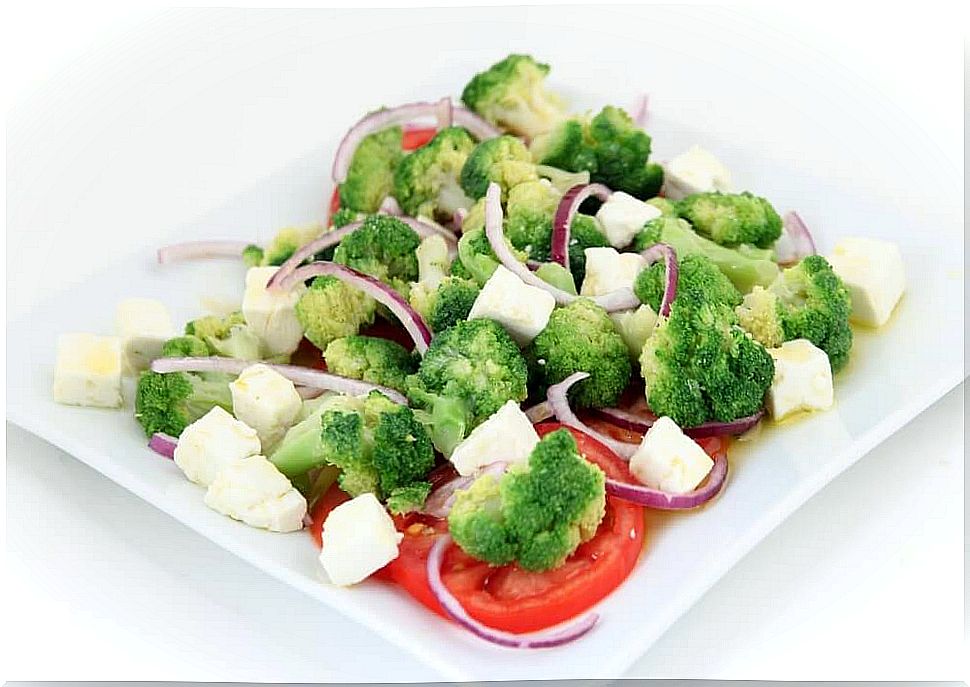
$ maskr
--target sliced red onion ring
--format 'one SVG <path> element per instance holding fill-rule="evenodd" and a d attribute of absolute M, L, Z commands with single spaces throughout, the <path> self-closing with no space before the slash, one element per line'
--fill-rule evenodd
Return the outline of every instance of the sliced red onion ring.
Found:
<path fill-rule="evenodd" d="M 151 364 L 151 370 L 159 373 L 180 372 L 216 372 L 239 375 L 247 368 L 255 364 L 264 364 L 297 385 L 332 391 L 347 395 L 360 396 L 375 390 L 379 391 L 390 399 L 402 405 L 407 405 L 407 399 L 399 392 L 390 388 L 295 365 L 265 363 L 222 357 L 168 357 L 155 359 Z"/>
<path fill-rule="evenodd" d="M 442 97 L 436 104 L 435 114 L 439 130 L 452 126 L 453 120 L 453 105 L 450 97 Z"/>
<path fill-rule="evenodd" d="M 530 421 L 534 424 L 547 420 L 554 416 L 551 406 L 548 401 L 544 401 L 535 405 L 524 411 L 525 414 Z"/>
<path fill-rule="evenodd" d="M 297 386 L 296 389 L 302 400 L 311 400 L 317 398 L 323 394 L 325 390 L 317 388 L 302 386 Z"/>
<path fill-rule="evenodd" d="M 591 376 L 586 372 L 576 372 L 556 384 L 550 386 L 547 390 L 547 401 L 557 419 L 562 423 L 573 427 L 589 435 L 602 443 L 612 450 L 621 458 L 629 460 L 639 445 L 619 441 L 599 432 L 582 422 L 575 414 L 569 404 L 567 394 L 569 388 L 578 382 Z"/>
<path fill-rule="evenodd" d="M 447 517 L 457 497 L 459 491 L 467 489 L 478 479 L 486 475 L 500 476 L 508 469 L 508 463 L 503 461 L 497 461 L 480 469 L 470 476 L 458 476 L 442 485 L 430 494 L 420 511 L 422 513 L 436 517 L 443 518 Z"/>
<path fill-rule="evenodd" d="M 765 411 L 761 410 L 752 415 L 727 422 L 708 422 L 692 427 L 683 428 L 683 432 L 688 436 L 695 439 L 715 436 L 740 435 L 754 427 L 763 417 Z M 617 408 L 598 408 L 591 411 L 596 415 L 620 428 L 644 434 L 652 427 L 654 419 L 645 417 Z"/>
<path fill-rule="evenodd" d="M 587 198 L 594 196 L 604 202 L 610 197 L 612 191 L 603 184 L 595 183 L 584 185 L 580 184 L 572 187 L 565 193 L 561 199 L 554 215 L 550 254 L 551 261 L 558 263 L 564 267 L 569 268 L 569 247 L 571 223 L 580 206 Z"/>
<path fill-rule="evenodd" d="M 460 232 L 468 213 L 466 209 L 462 208 L 458 208 L 453 212 L 452 227 L 455 232 Z"/>
<path fill-rule="evenodd" d="M 444 98 L 436 102 L 420 102 L 410 103 L 369 113 L 352 126 L 341 141 L 336 152 L 332 170 L 333 180 L 339 184 L 344 182 L 355 152 L 360 143 L 366 136 L 389 127 L 405 124 L 415 119 L 424 117 L 435 118 L 440 125 L 445 120 L 450 120 L 450 98 Z"/>
<path fill-rule="evenodd" d="M 808 227 L 796 211 L 790 211 L 783 216 L 783 233 L 775 245 L 775 254 L 778 264 L 787 265 L 796 263 L 808 255 L 815 255 L 817 251 L 814 241 Z"/>
<path fill-rule="evenodd" d="M 649 118 L 649 95 L 644 93 L 639 96 L 631 109 L 632 118 L 638 127 L 643 128 L 646 124 Z"/>
<path fill-rule="evenodd" d="M 726 453 L 720 451 L 714 459 L 714 464 L 706 479 L 705 484 L 697 489 L 683 494 L 669 493 L 642 485 L 625 483 L 607 478 L 605 487 L 607 494 L 648 508 L 666 510 L 681 510 L 695 508 L 710 500 L 719 493 L 725 483 L 728 472 L 728 461 Z"/>
<path fill-rule="evenodd" d="M 353 287 L 359 289 L 389 309 L 399 320 L 414 341 L 416 350 L 422 355 L 426 352 L 432 338 L 431 332 L 424 320 L 395 289 L 377 279 L 346 266 L 331 262 L 319 261 L 296 269 L 278 284 L 279 289 L 286 290 L 301 282 L 317 276 L 328 275 L 333 276 Z"/>
<path fill-rule="evenodd" d="M 596 408 L 590 410 L 593 414 L 606 421 L 622 429 L 628 430 L 644 434 L 649 430 L 655 419 L 649 419 L 631 412 L 616 408 Z"/>
<path fill-rule="evenodd" d="M 380 214 L 384 214 L 394 216 L 399 216 L 403 215 L 403 212 L 395 198 L 393 196 L 387 195 L 381 203 L 377 211 Z"/>
<path fill-rule="evenodd" d="M 581 637 L 590 631 L 598 621 L 598 615 L 593 612 L 556 629 L 521 635 L 490 628 L 470 616 L 447 588 L 441 578 L 441 568 L 446 549 L 453 542 L 449 534 L 441 534 L 430 549 L 427 564 L 427 571 L 430 588 L 436 599 L 448 615 L 457 623 L 477 636 L 492 643 L 513 648 L 549 648 L 563 645 Z"/>
<path fill-rule="evenodd" d="M 665 287 L 658 310 L 658 316 L 669 317 L 671 306 L 676 296 L 679 272 L 679 267 L 676 253 L 673 248 L 666 244 L 657 243 L 642 251 L 641 255 L 647 262 L 648 266 L 662 257 L 665 263 Z"/>
<path fill-rule="evenodd" d="M 525 265 L 517 260 L 505 240 L 503 226 L 503 212 L 500 199 L 500 187 L 493 182 L 489 186 L 486 194 L 485 211 L 485 232 L 493 251 L 501 263 L 527 284 L 540 288 L 552 294 L 559 305 L 567 305 L 579 297 L 547 283 L 537 276 Z M 640 302 L 631 289 L 623 288 L 604 295 L 595 297 L 591 299 L 609 312 L 613 312 L 631 309 L 639 306 Z"/>
<path fill-rule="evenodd" d="M 241 259 L 244 250 L 250 243 L 239 241 L 199 241 L 187 242 L 165 246 L 157 250 L 157 260 L 160 265 L 185 260 L 218 258 L 225 257 Z"/>
<path fill-rule="evenodd" d="M 161 432 L 158 432 L 153 434 L 148 444 L 149 448 L 159 454 L 167 458 L 173 459 L 177 443 L 177 438 Z"/>
<path fill-rule="evenodd" d="M 462 106 L 452 106 L 452 115 L 454 124 L 461 126 L 468 130 L 477 140 L 482 141 L 502 135 L 502 131 L 497 127 L 475 113 Z"/>

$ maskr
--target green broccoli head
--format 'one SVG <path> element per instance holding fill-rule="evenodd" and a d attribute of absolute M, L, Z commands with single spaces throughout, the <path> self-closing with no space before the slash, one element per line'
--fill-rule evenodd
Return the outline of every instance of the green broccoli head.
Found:
<path fill-rule="evenodd" d="M 359 212 L 349 207 L 340 207 L 330 216 L 330 226 L 333 228 L 339 228 L 363 219 L 363 215 Z"/>
<path fill-rule="evenodd" d="M 474 280 L 453 276 L 448 276 L 441 280 L 436 288 L 421 288 L 425 286 L 420 282 L 412 287 L 410 294 L 410 303 L 422 316 L 435 334 L 440 334 L 461 321 L 466 320 L 480 291 L 478 284 Z"/>
<path fill-rule="evenodd" d="M 605 513 L 605 477 L 601 470 L 580 456 L 574 437 L 566 430 L 560 429 L 545 436 L 534 449 L 526 466 L 514 466 L 500 478 L 486 475 L 475 481 L 469 489 L 459 492 L 448 518 L 449 530 L 456 543 L 469 555 L 497 566 L 517 562 L 523 569 L 537 571 L 552 569 L 561 565 L 580 544 L 594 536 Z"/>
<path fill-rule="evenodd" d="M 464 230 L 458 242 L 458 259 L 452 263 L 451 275 L 472 279 L 482 287 L 499 265 L 483 227 L 474 227 Z M 527 254 L 514 248 L 506 235 L 506 240 L 516 258 L 523 262 L 527 259 Z"/>
<path fill-rule="evenodd" d="M 734 247 L 743 244 L 749 244 L 762 248 L 769 248 L 781 235 L 782 219 L 767 200 L 747 192 L 739 194 L 725 194 L 718 192 L 709 192 L 689 195 L 676 203 L 678 214 L 690 222 L 697 232 L 723 246 Z"/>
<path fill-rule="evenodd" d="M 211 355 L 209 348 L 205 341 L 198 337 L 193 335 L 184 335 L 167 340 L 163 345 L 161 351 L 161 357 L 206 357 Z"/>
<path fill-rule="evenodd" d="M 299 249 L 311 241 L 319 237 L 323 232 L 322 227 L 315 225 L 310 225 L 299 227 L 289 227 L 281 229 L 265 248 L 262 265 L 277 266 L 281 265 L 287 260 Z"/>
<path fill-rule="evenodd" d="M 307 339 L 322 351 L 334 340 L 356 334 L 362 326 L 373 322 L 377 303 L 371 298 L 360 291 L 349 286 L 335 277 L 327 275 L 318 277 L 312 282 L 296 304 L 295 311 Z"/>
<path fill-rule="evenodd" d="M 159 431 L 177 437 L 190 424 L 200 418 L 217 405 L 232 412 L 232 400 L 229 386 L 232 376 L 214 373 L 189 373 L 183 372 L 161 373 L 147 371 L 140 374 L 137 384 L 135 403 L 135 415 L 148 437 Z"/>
<path fill-rule="evenodd" d="M 418 263 L 416 252 L 421 242 L 420 238 L 414 230 L 405 223 L 394 217 L 386 215 L 370 215 L 364 219 L 361 227 L 343 238 L 334 253 L 334 261 L 379 279 L 401 291 L 406 291 L 407 283 L 418 279 Z"/>
<path fill-rule="evenodd" d="M 392 491 L 387 500 L 387 506 L 389 511 L 394 514 L 402 514 L 420 510 L 424 505 L 431 490 L 431 482 L 416 482 L 407 486 L 398 488 Z"/>
<path fill-rule="evenodd" d="M 517 345 L 500 324 L 488 319 L 461 320 L 434 338 L 415 375 L 408 378 L 408 396 L 415 406 L 430 411 L 433 438 L 438 449 L 448 455 L 467 433 L 494 413 L 508 400 L 524 401 L 527 395 L 527 374 L 526 363 Z"/>
<path fill-rule="evenodd" d="M 264 264 L 264 250 L 259 246 L 255 244 L 250 244 L 243 249 L 242 258 L 244 263 L 247 268 L 261 266 Z"/>
<path fill-rule="evenodd" d="M 679 266 L 676 299 L 688 298 L 697 302 L 721 303 L 733 307 L 741 303 L 742 296 L 727 277 L 721 272 L 713 261 L 702 255 L 694 254 L 678 259 Z M 666 279 L 666 269 L 663 261 L 659 261 L 639 273 L 634 285 L 634 291 L 639 299 L 657 311 L 664 291 Z"/>
<path fill-rule="evenodd" d="M 485 71 L 475 75 L 462 91 L 461 99 L 468 107 L 490 122 L 515 134 L 531 138 L 549 130 L 565 117 L 565 107 L 561 98 L 546 88 L 545 81 L 550 69 L 548 65 L 537 62 L 529 55 L 511 54 Z"/>
<path fill-rule="evenodd" d="M 461 127 L 449 127 L 440 130 L 428 143 L 405 157 L 399 164 L 394 176 L 394 196 L 406 214 L 412 216 L 424 216 L 444 221 L 450 221 L 455 210 L 470 207 L 473 201 L 466 195 L 459 183 L 459 177 L 467 159 L 475 147 L 474 141 L 468 131 Z"/>
<path fill-rule="evenodd" d="M 476 200 L 484 197 L 490 183 L 494 182 L 500 185 L 503 199 L 511 186 L 538 178 L 529 150 L 519 138 L 507 135 L 503 135 L 479 143 L 468 157 L 461 171 L 460 182 L 463 189 L 469 197 Z"/>
<path fill-rule="evenodd" d="M 376 212 L 385 198 L 393 192 L 394 173 L 404 154 L 401 147 L 403 134 L 402 128 L 397 126 L 381 130 L 369 135 L 362 140 L 354 153 L 345 181 L 339 187 L 339 195 L 341 207 L 364 213 Z"/>
<path fill-rule="evenodd" d="M 842 368 L 848 360 L 853 340 L 848 318 L 851 311 L 851 302 L 847 289 L 823 256 L 807 256 L 796 265 L 782 271 L 776 280 L 766 289 L 758 287 L 745 296 L 743 303 L 736 309 L 742 327 L 767 347 L 776 347 L 787 341 L 795 339 L 807 339 L 824 351 L 828 356 L 833 373 Z"/>
<path fill-rule="evenodd" d="M 404 392 L 406 388 L 406 378 L 416 370 L 416 363 L 411 354 L 398 343 L 382 338 L 354 335 L 332 340 L 326 347 L 324 354 L 328 370 L 336 374 L 392 388 Z"/>
<path fill-rule="evenodd" d="M 532 342 L 528 355 L 539 363 L 546 384 L 556 384 L 575 372 L 587 372 L 590 376 L 574 386 L 570 393 L 574 404 L 581 407 L 602 407 L 615 405 L 630 380 L 632 370 L 627 347 L 606 311 L 590 299 L 580 298 L 568 305 L 553 311 L 546 326 Z"/>
<path fill-rule="evenodd" d="M 651 139 L 623 109 L 608 105 L 592 118 L 578 117 L 562 122 L 554 129 L 534 140 L 531 147 L 533 158 L 538 163 L 574 172 L 588 171 L 592 181 L 605 184 L 615 191 L 623 191 L 641 199 L 647 199 L 657 195 L 663 182 L 663 171 L 661 167 L 648 161 L 651 150 Z"/>
<path fill-rule="evenodd" d="M 727 248 L 694 232 L 686 221 L 675 216 L 666 215 L 649 221 L 634 239 L 632 249 L 639 252 L 659 242 L 670 245 L 681 259 L 691 255 L 700 255 L 710 259 L 731 281 L 740 292 L 747 293 L 757 285 L 766 286 L 772 283 L 778 274 L 777 264 L 771 260 L 769 252 L 757 250 L 743 244 L 735 248 Z"/>
<path fill-rule="evenodd" d="M 198 342 L 190 341 L 179 342 L 180 337 L 169 342 L 174 350 L 180 349 L 196 351 L 192 355 L 231 357 L 236 359 L 255 360 L 261 359 L 261 346 L 259 337 L 249 329 L 241 312 L 237 311 L 224 317 L 207 316 L 188 322 L 185 327 L 186 336 L 202 341 L 205 345 L 206 352 L 202 354 Z"/>
<path fill-rule="evenodd" d="M 232 327 L 245 324 L 245 319 L 241 311 L 236 311 L 224 317 L 209 315 L 188 322 L 184 328 L 184 333 L 191 336 L 195 336 L 203 340 L 210 338 L 220 339 L 229 336 Z"/>

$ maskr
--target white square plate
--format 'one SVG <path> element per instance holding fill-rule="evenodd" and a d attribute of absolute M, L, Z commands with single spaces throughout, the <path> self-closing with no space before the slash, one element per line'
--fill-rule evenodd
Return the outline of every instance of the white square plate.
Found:
<path fill-rule="evenodd" d="M 696 113 L 708 107 L 668 72 L 662 80 L 669 89 L 649 124 L 659 160 L 698 142 L 716 150 L 735 172 L 738 183 L 770 198 L 780 210 L 798 208 L 814 228 L 823 253 L 840 234 L 861 234 L 897 241 L 903 248 L 910 288 L 890 323 L 879 333 L 858 331 L 852 361 L 836 379 L 836 408 L 782 428 L 768 429 L 757 441 L 733 448 L 731 478 L 721 497 L 709 507 L 691 514 L 650 514 L 646 552 L 629 580 L 600 605 L 601 623 L 590 635 L 568 648 L 521 653 L 489 646 L 431 614 L 391 586 L 371 582 L 352 589 L 335 589 L 322 582 L 314 546 L 305 534 L 277 535 L 251 529 L 205 508 L 200 488 L 185 481 L 173 464 L 151 453 L 130 413 L 63 407 L 52 403 L 50 389 L 56 337 L 67 330 L 111 332 L 114 302 L 129 294 L 166 300 L 180 322 L 196 315 L 211 301 L 239 302 L 243 267 L 226 261 L 157 267 L 152 246 L 45 301 L 8 327 L 8 409 L 9 419 L 73 455 L 226 549 L 412 652 L 448 679 L 608 678 L 618 676 L 683 612 L 757 542 L 821 487 L 964 378 L 960 344 L 963 336 L 961 233 L 955 214 L 928 215 L 916 201 L 902 208 L 846 174 L 852 166 L 844 160 L 877 155 L 878 140 L 863 139 L 830 175 L 805 140 L 770 141 L 747 129 L 737 109 L 717 126 L 717 118 Z M 321 112 L 321 129 L 334 137 L 293 164 L 169 237 L 240 237 L 239 227 L 275 225 L 321 217 L 332 151 L 347 116 Z M 660 45 L 614 44 L 608 34 L 595 34 L 589 55 L 571 56 L 564 37 L 530 38 L 533 49 L 557 67 L 557 84 L 584 105 L 633 99 L 623 66 L 635 60 L 656 64 L 666 59 Z M 480 40 L 444 50 L 449 56 L 411 99 L 431 98 L 443 88 L 454 90 L 475 67 L 486 63 L 499 52 Z M 933 170 L 933 151 L 920 150 L 915 142 L 899 151 L 899 167 Z M 757 86 L 784 88 L 785 71 L 766 69 Z M 595 46 L 611 55 L 609 74 L 594 67 Z M 669 67 L 686 80 L 704 65 L 682 62 Z M 363 92 L 353 98 L 355 111 L 376 105 Z"/>

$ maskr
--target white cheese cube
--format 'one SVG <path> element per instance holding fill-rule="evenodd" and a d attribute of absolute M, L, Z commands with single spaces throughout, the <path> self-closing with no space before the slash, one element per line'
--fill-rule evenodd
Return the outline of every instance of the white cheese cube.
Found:
<path fill-rule="evenodd" d="M 600 223 L 607 238 L 612 246 L 616 248 L 623 248 L 630 244 L 635 236 L 643 227 L 646 222 L 661 216 L 661 210 L 621 191 L 613 192 L 606 202 L 602 204 L 596 214 L 596 218 Z"/>
<path fill-rule="evenodd" d="M 120 302 L 116 309 L 116 332 L 121 337 L 126 371 L 133 372 L 147 368 L 150 362 L 160 356 L 163 343 L 176 335 L 172 319 L 166 306 L 158 300 L 143 298 L 129 298 Z"/>
<path fill-rule="evenodd" d="M 235 418 L 223 408 L 216 406 L 201 418 L 184 429 L 178 440 L 174 454 L 174 461 L 189 480 L 208 487 L 224 467 L 230 463 L 259 453 L 261 449 L 260 441 L 255 430 Z"/>
<path fill-rule="evenodd" d="M 766 399 L 767 410 L 775 420 L 780 420 L 793 413 L 804 410 L 808 411 L 825 410 L 832 406 L 834 398 L 831 368 L 827 354 L 804 338 L 783 343 L 780 347 L 768 349 L 768 353 L 773 357 L 775 367 L 773 380 Z"/>
<path fill-rule="evenodd" d="M 53 397 L 56 402 L 69 405 L 116 408 L 122 405 L 121 383 L 122 367 L 122 353 L 121 340 L 117 337 L 96 335 L 84 333 L 62 334 L 58 339 L 57 354 L 53 385 Z"/>
<path fill-rule="evenodd" d="M 472 306 L 468 320 L 479 318 L 491 319 L 502 325 L 521 347 L 526 345 L 544 329 L 555 306 L 555 298 L 547 291 L 524 283 L 520 278 L 500 264 L 483 287 Z"/>
<path fill-rule="evenodd" d="M 672 493 L 680 494 L 689 492 L 697 488 L 713 468 L 713 461 L 697 443 L 683 433 L 678 425 L 668 417 L 659 417 L 648 431 L 630 461 L 630 470 L 639 481 L 652 488 Z"/>
<path fill-rule="evenodd" d="M 302 407 L 302 400 L 293 383 L 266 365 L 257 363 L 248 367 L 229 385 L 233 402 L 233 411 L 237 418 L 257 431 L 263 449 L 267 450 L 278 442 L 295 421 Z"/>
<path fill-rule="evenodd" d="M 336 585 L 345 586 L 357 583 L 383 567 L 398 556 L 398 546 L 403 537 L 396 529 L 391 518 L 383 506 L 372 493 L 365 493 L 336 507 L 325 520 L 322 531 L 322 548 L 319 558 L 332 583 Z"/>
<path fill-rule="evenodd" d="M 251 526 L 278 532 L 289 532 L 302 529 L 304 517 L 307 511 L 307 503 L 304 497 L 293 487 L 288 479 L 264 456 L 256 455 L 231 462 L 220 471 L 207 490 L 204 501 L 207 506 L 234 519 L 239 520 Z"/>
<path fill-rule="evenodd" d="M 637 253 L 620 253 L 616 249 L 608 247 L 585 248 L 584 253 L 586 257 L 586 274 L 580 290 L 580 295 L 593 297 L 606 294 L 622 288 L 632 288 L 637 276 L 646 265 L 645 259 Z"/>
<path fill-rule="evenodd" d="M 295 306 L 306 289 L 305 285 L 299 284 L 287 291 L 267 291 L 266 283 L 278 268 L 274 266 L 249 268 L 246 275 L 242 311 L 247 324 L 261 339 L 267 356 L 288 355 L 295 351 L 303 337 L 303 328 L 296 315 Z"/>
<path fill-rule="evenodd" d="M 903 262 L 899 248 L 894 243 L 864 238 L 845 238 L 836 245 L 828 259 L 834 271 L 842 279 L 850 293 L 852 304 L 851 320 L 859 324 L 878 327 L 886 323 L 905 290 L 906 280 Z"/>
<path fill-rule="evenodd" d="M 539 438 L 531 422 L 515 401 L 510 400 L 484 422 L 477 427 L 455 448 L 450 459 L 458 473 L 463 476 L 471 475 L 480 468 L 498 461 L 510 463 L 526 463 Z"/>
<path fill-rule="evenodd" d="M 710 152 L 696 145 L 687 151 L 671 159 L 665 166 L 665 179 L 664 190 L 665 196 L 671 200 L 678 200 L 694 193 L 718 191 L 724 193 L 734 192 L 730 171 Z"/>

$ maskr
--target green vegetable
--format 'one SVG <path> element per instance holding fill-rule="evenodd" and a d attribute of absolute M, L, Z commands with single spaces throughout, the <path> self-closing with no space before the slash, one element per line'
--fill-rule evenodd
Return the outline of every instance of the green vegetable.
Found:
<path fill-rule="evenodd" d="M 313 225 L 298 227 L 287 227 L 280 230 L 265 248 L 252 244 L 243 249 L 242 258 L 247 267 L 266 266 L 280 266 L 287 260 L 300 248 L 321 235 L 324 230 L 319 226 Z"/>
<path fill-rule="evenodd" d="M 573 295 L 578 295 L 573 276 L 571 272 L 560 264 L 552 262 L 543 262 L 535 272 L 535 275 L 547 283 L 556 287 Z"/>
<path fill-rule="evenodd" d="M 405 157 L 398 166 L 394 176 L 394 195 L 403 211 L 410 216 L 423 216 L 450 222 L 455 210 L 469 207 L 473 201 L 466 196 L 459 183 L 459 176 L 465 163 L 475 146 L 474 140 L 464 127 L 449 127 L 440 130 L 428 143 Z"/>
<path fill-rule="evenodd" d="M 334 261 L 379 279 L 392 286 L 398 291 L 406 294 L 408 283 L 418 279 L 418 263 L 416 251 L 421 242 L 416 232 L 399 219 L 386 215 L 369 215 L 364 219 L 361 227 L 343 238 L 335 250 Z"/>
<path fill-rule="evenodd" d="M 335 277 L 327 275 L 318 277 L 313 281 L 297 303 L 295 309 L 296 315 L 304 330 L 306 338 L 321 350 L 325 349 L 329 343 L 337 339 L 356 334 L 362 326 L 373 322 L 377 303 L 360 291 L 349 286 Z"/>
<path fill-rule="evenodd" d="M 566 430 L 560 429 L 545 436 L 533 450 L 527 465 L 514 465 L 500 479 L 488 474 L 475 481 L 469 489 L 459 492 L 448 518 L 449 530 L 457 545 L 470 555 L 496 566 L 515 562 L 525 570 L 540 571 L 558 567 L 583 542 L 593 538 L 605 512 L 605 479 L 601 470 L 580 456 L 574 437 Z"/>
<path fill-rule="evenodd" d="M 149 437 L 158 431 L 178 437 L 186 427 L 200 418 L 217 405 L 232 413 L 232 401 L 229 385 L 233 376 L 215 373 L 191 373 L 183 372 L 161 373 L 147 371 L 140 374 L 137 385 L 135 403 L 135 416 Z"/>
<path fill-rule="evenodd" d="M 511 187 L 522 182 L 538 179 L 529 150 L 521 140 L 513 136 L 504 135 L 479 143 L 468 157 L 461 171 L 460 182 L 463 189 L 469 197 L 476 200 L 484 197 L 490 183 L 494 182 L 500 184 L 503 200 Z"/>
<path fill-rule="evenodd" d="M 842 368 L 848 360 L 853 340 L 848 318 L 851 311 L 851 302 L 847 289 L 822 256 L 808 256 L 796 265 L 784 270 L 768 288 L 756 287 L 736 310 L 742 326 L 756 339 L 769 348 L 778 346 L 785 341 L 802 338 L 807 339 L 820 348 L 828 355 L 833 373 Z"/>
<path fill-rule="evenodd" d="M 335 374 L 392 388 L 404 392 L 406 388 L 406 378 L 416 370 L 415 360 L 407 350 L 398 343 L 382 338 L 353 335 L 334 340 L 327 345 L 324 354 L 328 370 Z"/>
<path fill-rule="evenodd" d="M 545 383 L 549 385 L 557 383 L 574 373 L 581 371 L 589 373 L 590 377 L 576 384 L 570 391 L 574 403 L 581 407 L 602 407 L 615 405 L 630 380 L 632 370 L 627 347 L 604 309 L 588 298 L 580 298 L 568 305 L 553 311 L 546 326 L 532 342 L 528 355 L 539 362 Z"/>
<path fill-rule="evenodd" d="M 246 324 L 243 314 L 237 311 L 224 317 L 207 316 L 188 322 L 185 327 L 186 335 L 202 340 L 206 344 L 207 352 L 199 354 L 200 349 L 196 343 L 177 344 L 171 341 L 173 345 L 189 346 L 196 351 L 195 355 L 228 357 L 247 360 L 258 360 L 262 357 L 260 338 Z"/>
<path fill-rule="evenodd" d="M 531 138 L 550 129 L 565 116 L 565 108 L 561 98 L 547 89 L 544 82 L 550 68 L 547 64 L 538 63 L 529 55 L 511 54 L 485 71 L 475 75 L 463 90 L 461 97 L 464 104 L 490 122 L 515 134 Z"/>
<path fill-rule="evenodd" d="M 207 357 L 211 355 L 209 348 L 205 341 L 198 337 L 193 335 L 184 335 L 167 340 L 163 345 L 161 351 L 161 357 Z"/>
<path fill-rule="evenodd" d="M 332 228 L 340 228 L 354 222 L 362 220 L 363 216 L 359 212 L 348 207 L 341 207 L 330 216 L 330 223 Z"/>
<path fill-rule="evenodd" d="M 346 208 L 357 212 L 370 213 L 376 212 L 385 198 L 392 193 L 395 170 L 404 156 L 401 146 L 403 133 L 401 127 L 390 127 L 367 136 L 361 141 L 354 154 L 348 170 L 346 179 L 339 187 L 339 193 L 341 208 Z"/>
<path fill-rule="evenodd" d="M 428 482 L 417 482 L 404 487 L 400 487 L 394 490 L 387 499 L 387 505 L 389 510 L 395 514 L 402 514 L 418 510 L 424 505 L 431 490 L 431 484 Z"/>
<path fill-rule="evenodd" d="M 421 281 L 412 287 L 409 298 L 411 306 L 421 315 L 434 333 L 439 335 L 460 321 L 466 320 L 480 291 L 478 284 L 474 280 L 453 276 L 449 276 L 442 279 L 435 288 L 428 288 Z"/>
<path fill-rule="evenodd" d="M 255 244 L 250 244 L 245 247 L 242 254 L 243 261 L 246 267 L 255 267 L 263 265 L 264 255 L 264 250 L 259 246 Z"/>
<path fill-rule="evenodd" d="M 688 255 L 679 260 L 679 273 L 675 300 L 683 297 L 713 303 L 723 304 L 733 307 L 741 303 L 742 296 L 727 277 L 721 272 L 713 261 L 701 255 Z M 665 289 L 666 269 L 663 261 L 659 261 L 640 272 L 634 284 L 634 292 L 641 301 L 648 304 L 657 312 Z"/>
<path fill-rule="evenodd" d="M 688 220 L 696 231 L 723 246 L 734 247 L 740 244 L 751 244 L 760 248 L 768 248 L 781 236 L 782 220 L 767 200 L 746 192 L 739 194 L 724 194 L 717 192 L 693 194 L 677 202 L 677 210 L 680 216 Z"/>
<path fill-rule="evenodd" d="M 458 258 L 452 265 L 451 271 L 452 275 L 474 280 L 482 287 L 498 266 L 499 262 L 492 249 L 483 227 L 472 227 L 464 230 L 458 242 Z M 513 254 L 523 263 L 526 259 L 526 254 L 522 251 L 517 250 L 510 244 Z M 506 240 L 509 244 L 509 238 L 506 234 Z"/>
<path fill-rule="evenodd" d="M 638 361 L 645 343 L 652 334 L 657 322 L 657 313 L 649 306 L 644 304 L 633 310 L 611 314 L 611 318 L 617 331 L 626 345 L 633 361 Z"/>

